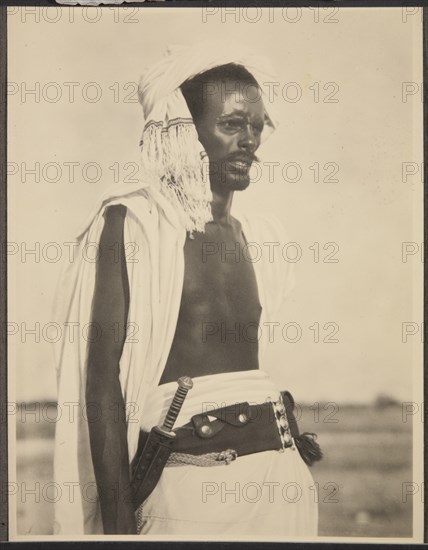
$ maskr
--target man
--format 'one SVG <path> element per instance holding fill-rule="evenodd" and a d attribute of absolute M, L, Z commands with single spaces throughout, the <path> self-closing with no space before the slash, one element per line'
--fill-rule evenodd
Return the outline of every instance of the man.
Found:
<path fill-rule="evenodd" d="M 272 317 L 289 285 L 288 265 L 277 266 L 268 261 L 257 262 L 247 256 L 251 243 L 279 242 L 281 230 L 276 222 L 232 216 L 231 209 L 234 192 L 246 189 L 250 182 L 250 170 L 266 127 L 275 128 L 275 122 L 263 100 L 262 88 L 264 81 L 263 62 L 236 46 L 220 43 L 207 43 L 196 49 L 177 49 L 145 74 L 140 81 L 140 96 L 146 120 L 142 141 L 142 162 L 145 184 L 105 198 L 83 241 L 100 243 L 97 266 L 81 266 L 81 291 L 72 304 L 80 320 L 90 319 L 91 331 L 79 357 L 81 367 L 78 376 L 60 375 L 69 400 L 72 385 L 86 404 L 86 419 L 78 419 L 78 430 L 65 426 L 57 428 L 56 477 L 63 479 L 67 471 L 61 459 L 67 439 L 83 450 L 74 468 L 81 485 L 96 480 L 98 499 L 96 505 L 81 497 L 79 516 L 84 532 L 103 532 L 107 534 L 258 534 L 299 536 L 316 534 L 317 515 L 312 478 L 293 442 L 280 453 L 270 447 L 251 449 L 226 467 L 205 468 L 193 461 L 175 468 L 166 467 L 155 489 L 135 515 L 131 500 L 130 462 L 136 455 L 140 432 L 160 423 L 180 376 L 192 376 L 194 383 L 176 423 L 184 427 L 209 403 L 214 404 L 213 415 L 225 405 L 246 402 L 258 404 L 278 399 L 279 391 L 260 367 L 259 327 L 276 320 Z M 126 245 L 133 242 L 140 253 L 136 263 L 129 260 Z M 59 532 L 72 529 L 70 520 L 60 520 L 62 504 L 57 513 Z M 283 492 L 292 484 L 299 493 L 296 498 Z M 261 498 L 244 494 L 252 483 Z M 140 331 L 137 339 L 130 337 L 130 326 Z M 208 455 L 202 442 L 198 457 Z M 65 349 L 61 360 L 71 361 Z M 273 418 L 267 428 L 277 427 Z M 227 499 L 233 486 L 234 498 Z"/>

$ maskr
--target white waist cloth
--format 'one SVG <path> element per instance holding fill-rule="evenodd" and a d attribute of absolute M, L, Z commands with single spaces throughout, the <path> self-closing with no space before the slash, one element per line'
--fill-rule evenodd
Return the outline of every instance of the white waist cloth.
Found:
<path fill-rule="evenodd" d="M 238 458 L 230 464 L 210 467 L 186 466 L 166 467 L 156 488 L 143 505 L 143 523 L 141 534 L 186 535 L 213 535 L 221 537 L 255 535 L 278 537 L 317 536 L 318 517 L 316 489 L 308 468 L 301 458 L 298 451 L 288 448 L 284 452 L 266 451 Z M 194 385 L 188 394 L 176 423 L 177 427 L 189 421 L 192 415 L 240 402 L 246 401 L 251 404 L 264 403 L 268 397 L 275 401 L 279 395 L 279 391 L 265 372 L 257 370 L 197 377 L 193 379 Z M 159 386 L 152 392 L 143 413 L 144 422 L 143 429 L 147 430 L 163 421 L 177 386 L 175 382 Z"/>

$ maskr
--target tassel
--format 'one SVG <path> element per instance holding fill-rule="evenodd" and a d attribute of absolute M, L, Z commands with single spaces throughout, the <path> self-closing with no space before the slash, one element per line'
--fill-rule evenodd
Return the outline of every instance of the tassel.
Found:
<path fill-rule="evenodd" d="M 299 451 L 301 456 L 304 461 L 308 466 L 312 466 L 314 462 L 321 460 L 323 454 L 319 445 L 316 441 L 317 435 L 314 433 L 310 433 L 306 432 L 294 438 L 295 443 Z"/>
<path fill-rule="evenodd" d="M 181 216 L 183 224 L 188 232 L 196 231 L 204 232 L 206 223 L 212 220 L 211 206 L 212 196 L 209 177 L 204 173 L 207 163 L 203 162 L 201 146 L 198 140 L 197 132 L 191 119 L 181 119 L 166 126 L 155 123 L 147 125 L 142 135 L 141 159 L 143 171 L 146 180 L 157 186 L 158 190 L 167 198 Z"/>

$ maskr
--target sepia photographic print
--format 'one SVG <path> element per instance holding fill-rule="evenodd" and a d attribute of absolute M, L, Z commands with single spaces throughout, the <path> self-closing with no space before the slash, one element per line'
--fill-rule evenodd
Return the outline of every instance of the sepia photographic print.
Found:
<path fill-rule="evenodd" d="M 8 477 L 1 490 L 8 503 L 9 540 L 131 540 L 424 542 L 423 379 L 424 314 L 423 309 L 423 112 L 422 7 L 268 6 L 196 5 L 181 7 L 145 3 L 140 6 L 7 6 L 7 27 L 7 241 L 3 242 L 2 257 L 7 263 L 8 307 L 6 326 L 8 349 L 7 383 Z"/>

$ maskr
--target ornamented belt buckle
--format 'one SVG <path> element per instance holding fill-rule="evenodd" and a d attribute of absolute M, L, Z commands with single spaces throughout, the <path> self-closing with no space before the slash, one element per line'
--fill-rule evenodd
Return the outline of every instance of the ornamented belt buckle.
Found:
<path fill-rule="evenodd" d="M 286 414 L 286 410 L 282 398 L 281 394 L 279 394 L 279 401 L 272 401 L 270 397 L 267 398 L 267 401 L 271 403 L 273 410 L 274 418 L 276 422 L 281 443 L 282 447 L 278 450 L 281 452 L 284 452 L 286 448 L 292 448 L 292 451 L 296 449 L 293 438 L 291 434 L 289 425 L 288 420 Z"/>

